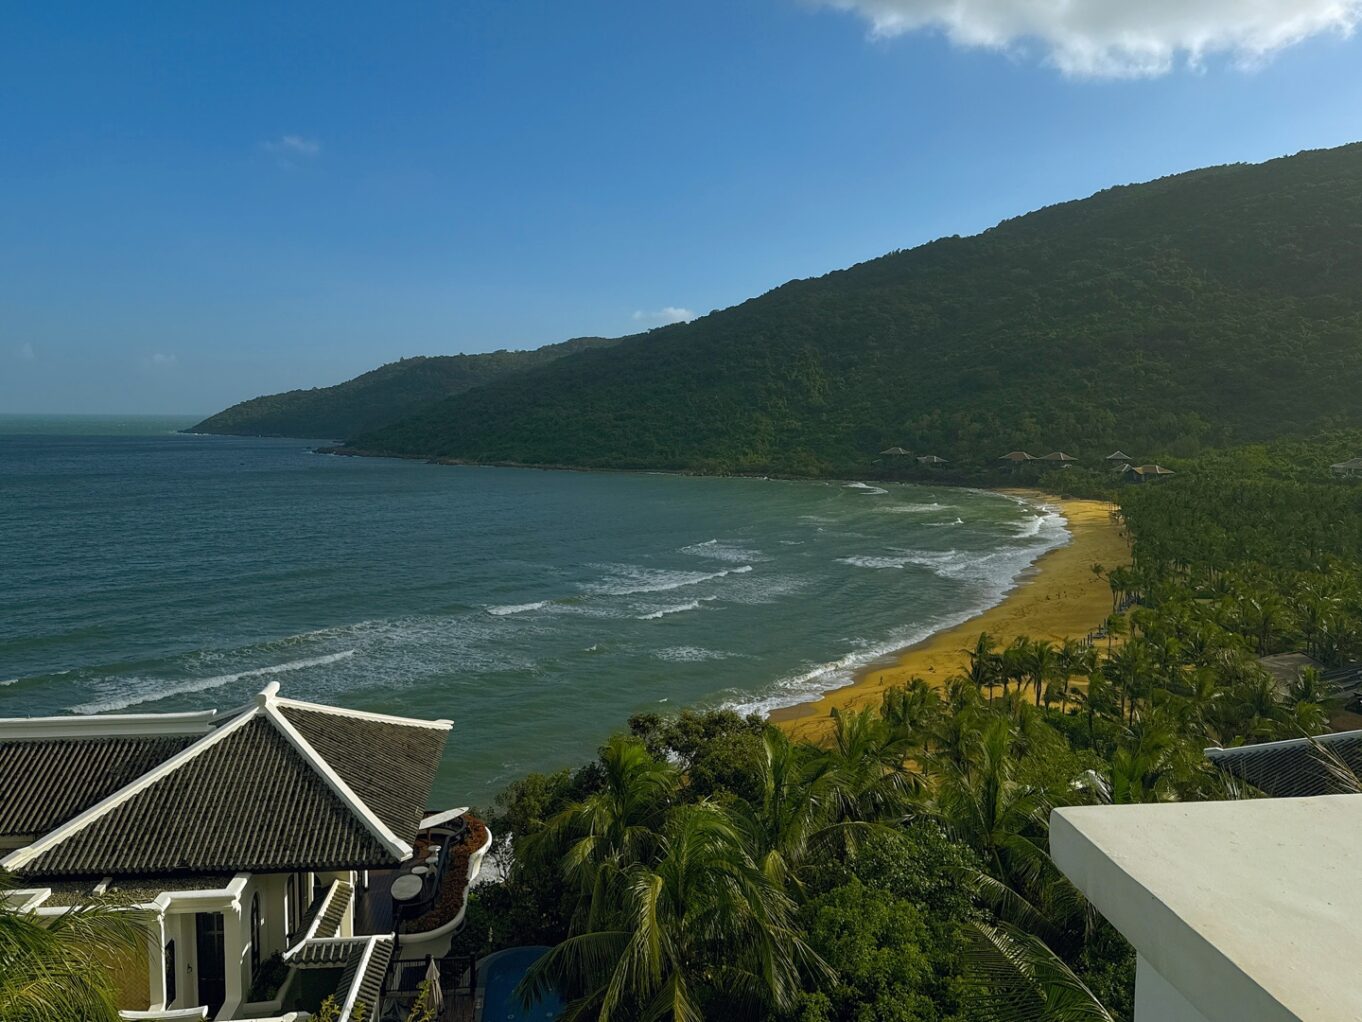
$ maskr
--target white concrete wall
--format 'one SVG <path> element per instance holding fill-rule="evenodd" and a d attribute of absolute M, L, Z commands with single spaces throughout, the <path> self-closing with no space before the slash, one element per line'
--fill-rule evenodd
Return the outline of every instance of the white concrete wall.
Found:
<path fill-rule="evenodd" d="M 1137 964 L 1135 998 L 1135 1022 L 1209 1022 L 1208 1018 L 1196 1010 L 1143 956 L 1137 956 Z"/>

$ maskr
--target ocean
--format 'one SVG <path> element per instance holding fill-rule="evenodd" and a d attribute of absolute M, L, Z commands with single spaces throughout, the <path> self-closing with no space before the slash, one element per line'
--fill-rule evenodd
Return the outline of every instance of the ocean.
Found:
<path fill-rule="evenodd" d="M 272 680 L 289 696 L 370 710 L 455 720 L 434 803 L 485 805 L 516 776 L 581 763 L 633 713 L 723 707 L 758 713 L 799 701 L 846 682 L 857 668 L 996 603 L 1035 558 L 1067 540 L 1063 517 L 1050 507 L 992 493 L 930 486 L 434 466 L 412 461 L 334 457 L 313 453 L 314 441 L 179 435 L 193 419 L 0 416 L 0 716 L 103 712 L 159 712 L 239 705 Z"/>

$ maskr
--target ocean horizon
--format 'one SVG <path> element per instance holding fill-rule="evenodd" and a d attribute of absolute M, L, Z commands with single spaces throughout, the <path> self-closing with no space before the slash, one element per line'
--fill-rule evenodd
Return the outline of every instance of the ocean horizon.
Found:
<path fill-rule="evenodd" d="M 238 705 L 272 680 L 288 695 L 357 708 L 456 721 L 436 795 L 487 804 L 504 785 L 529 771 L 557 769 L 583 761 L 633 713 L 724 707 L 756 714 L 800 702 L 846 683 L 859 668 L 995 605 L 1036 558 L 1067 540 L 1063 515 L 1042 503 L 986 491 L 915 485 L 426 465 L 415 461 L 325 457 L 307 440 L 181 435 L 193 417 L 3 416 L 0 420 L 0 561 L 7 569 L 0 601 L 0 716 L 109 712 L 161 712 Z"/>

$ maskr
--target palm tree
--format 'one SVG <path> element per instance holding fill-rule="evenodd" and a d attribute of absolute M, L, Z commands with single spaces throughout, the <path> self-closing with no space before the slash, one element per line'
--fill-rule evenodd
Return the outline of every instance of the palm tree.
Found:
<path fill-rule="evenodd" d="M 560 812 L 526 842 L 526 854 L 533 858 L 560 859 L 567 878 L 576 881 L 584 898 L 582 907 L 591 912 L 611 899 L 607 886 L 618 880 L 625 865 L 650 857 L 659 841 L 658 833 L 675 796 L 681 778 L 672 765 L 653 759 L 639 739 L 615 735 L 602 750 L 600 757 L 606 779 L 602 789 Z"/>
<path fill-rule="evenodd" d="M 1040 706 L 1043 691 L 1050 680 L 1056 676 L 1059 670 L 1060 660 L 1054 644 L 1048 641 L 1034 641 L 1027 646 L 1023 655 L 1023 662 L 1030 684 L 1034 687 L 1035 697 L 1035 705 Z"/>
<path fill-rule="evenodd" d="M 987 632 L 981 632 L 972 648 L 964 650 L 969 659 L 969 668 L 968 677 L 978 690 L 987 688 L 989 701 L 993 699 L 993 690 L 1000 682 L 1000 664 L 994 640 Z"/>
<path fill-rule="evenodd" d="M 855 712 L 832 711 L 834 726 L 831 743 L 828 747 L 808 746 L 812 768 L 811 781 L 827 790 L 833 822 L 875 822 L 902 817 L 910 799 L 922 789 L 924 779 L 908 759 L 917 746 L 918 736 L 892 727 L 871 707 Z"/>
<path fill-rule="evenodd" d="M 592 925 L 580 928 L 532 966 L 518 988 L 528 1001 L 554 988 L 566 990 L 571 998 L 565 1019 L 650 1019 L 701 1022 L 707 1001 L 716 1000 L 760 1016 L 768 1011 L 787 1012 L 792 1008 L 806 974 L 828 982 L 832 972 L 803 940 L 795 926 L 793 902 L 754 864 L 740 828 L 718 804 L 707 801 L 673 808 L 650 858 L 626 864 L 607 864 L 604 869 L 619 869 L 619 881 L 606 886 L 615 896 L 592 915 Z"/>
<path fill-rule="evenodd" d="M 130 963 L 136 963 L 149 938 L 142 917 L 112 902 L 102 900 L 72 907 L 59 915 L 43 917 L 11 907 L 3 897 L 12 882 L 0 877 L 0 1018 L 10 1022 L 119 1022 L 117 969 Z"/>

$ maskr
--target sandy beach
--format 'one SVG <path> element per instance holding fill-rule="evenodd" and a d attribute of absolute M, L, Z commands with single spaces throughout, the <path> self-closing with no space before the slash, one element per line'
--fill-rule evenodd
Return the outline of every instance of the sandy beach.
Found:
<path fill-rule="evenodd" d="M 884 689 L 905 682 L 915 675 L 940 683 L 967 668 L 966 650 L 983 630 L 1003 644 L 1020 635 L 1059 641 L 1067 637 L 1080 637 L 1097 628 L 1111 611 L 1111 595 L 1107 582 L 1091 572 L 1094 562 L 1110 568 L 1129 562 L 1129 545 L 1122 529 L 1112 515 L 1115 507 L 1107 502 L 1058 498 L 1026 491 L 1024 495 L 1059 508 L 1066 518 L 1071 538 L 1067 544 L 1045 554 L 1019 578 L 1016 586 L 997 605 L 956 626 L 937 633 L 889 658 L 865 667 L 850 685 L 830 691 L 816 700 L 772 711 L 771 720 L 799 738 L 819 739 L 828 729 L 830 710 L 878 705 Z"/>

